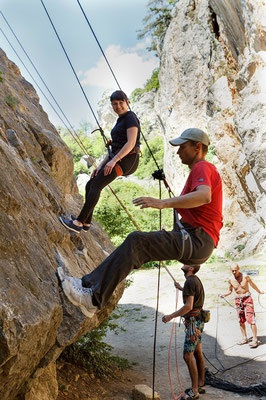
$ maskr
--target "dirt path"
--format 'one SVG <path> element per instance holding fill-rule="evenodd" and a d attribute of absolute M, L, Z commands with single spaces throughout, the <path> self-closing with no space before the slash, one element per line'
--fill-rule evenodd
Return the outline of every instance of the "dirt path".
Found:
<path fill-rule="evenodd" d="M 204 285 L 206 294 L 205 307 L 211 309 L 211 321 L 205 325 L 205 332 L 203 342 L 204 353 L 206 357 L 206 366 L 208 370 L 214 373 L 221 369 L 232 368 L 222 373 L 217 373 L 223 379 L 242 386 L 248 386 L 266 381 L 265 363 L 266 359 L 266 329 L 265 318 L 266 306 L 265 295 L 261 296 L 259 305 L 257 293 L 253 291 L 257 316 L 258 335 L 261 343 L 257 349 L 250 349 L 248 345 L 240 346 L 236 344 L 240 338 L 240 333 L 235 310 L 217 295 L 227 290 L 225 279 L 228 275 L 228 267 L 224 266 L 222 271 L 214 266 L 205 265 L 198 274 Z M 106 342 L 114 346 L 114 353 L 127 359 L 134 364 L 133 371 L 140 374 L 140 382 L 152 387 L 153 377 L 153 355 L 156 299 L 158 282 L 158 270 L 139 270 L 131 276 L 133 282 L 125 291 L 119 305 L 123 317 L 117 322 L 127 330 L 116 335 L 112 332 L 108 334 Z M 182 358 L 182 352 L 184 336 L 184 329 L 182 323 L 179 327 L 179 319 L 174 323 L 162 324 L 161 319 L 163 315 L 174 311 L 176 302 L 176 291 L 171 278 L 163 267 L 161 271 L 159 305 L 155 359 L 155 389 L 160 395 L 162 400 L 171 400 L 172 398 L 168 374 L 168 350 L 172 329 L 176 325 L 176 337 L 179 375 L 183 388 L 189 387 L 190 381 L 187 370 Z M 219 398 L 225 398 L 231 400 L 238 398 L 245 400 L 258 400 L 259 396 L 234 393 L 218 389 L 208 385 L 206 394 L 201 396 L 203 400 Z M 179 394 L 182 390 L 178 384 L 175 368 L 175 351 L 174 346 L 175 340 L 173 336 L 170 354 L 170 368 L 175 394 Z M 266 280 L 261 271 L 260 274 L 252 277 L 256 283 L 262 290 L 266 288 Z M 183 284 L 184 278 L 181 272 L 180 265 L 169 268 L 172 274 Z M 178 304 L 182 304 L 182 298 L 179 294 Z M 228 300 L 233 304 L 233 296 L 229 296 Z M 116 397 L 123 400 L 128 397 Z M 249 329 L 247 334 L 252 335 Z"/>

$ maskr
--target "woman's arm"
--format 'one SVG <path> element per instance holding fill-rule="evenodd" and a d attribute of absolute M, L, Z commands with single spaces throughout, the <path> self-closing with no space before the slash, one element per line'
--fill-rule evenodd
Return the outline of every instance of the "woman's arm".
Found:
<path fill-rule="evenodd" d="M 106 163 L 104 170 L 104 174 L 107 175 L 111 173 L 113 169 L 117 162 L 127 155 L 134 147 L 136 143 L 138 131 L 138 127 L 131 127 L 127 129 L 127 141 L 125 144 L 120 150 L 111 160 Z"/>

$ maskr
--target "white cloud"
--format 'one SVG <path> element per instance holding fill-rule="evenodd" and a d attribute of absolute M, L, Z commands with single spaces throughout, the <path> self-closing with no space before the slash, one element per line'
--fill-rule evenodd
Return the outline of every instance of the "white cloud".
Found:
<path fill-rule="evenodd" d="M 152 72 L 158 65 L 158 59 L 151 54 L 147 57 L 147 53 L 139 50 L 143 50 L 143 46 L 140 45 L 130 49 L 124 49 L 120 46 L 115 45 L 111 45 L 105 50 L 105 55 L 120 86 L 129 95 L 135 88 L 143 86 L 148 78 L 150 78 Z M 98 60 L 95 66 L 83 72 L 81 81 L 84 86 L 88 86 L 102 88 L 103 90 L 117 88 L 117 84 L 114 77 L 103 56 L 101 56 Z"/>

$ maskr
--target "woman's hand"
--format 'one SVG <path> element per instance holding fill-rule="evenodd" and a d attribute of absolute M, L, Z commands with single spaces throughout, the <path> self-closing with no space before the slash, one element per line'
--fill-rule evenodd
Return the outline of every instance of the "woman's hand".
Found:
<path fill-rule="evenodd" d="M 115 161 L 112 159 L 105 165 L 104 170 L 104 175 L 109 175 L 112 171 L 115 165 L 116 165 L 116 161 Z"/>
<path fill-rule="evenodd" d="M 98 168 L 95 168 L 92 172 L 90 177 L 91 179 L 98 174 L 98 173 L 100 169 L 100 167 L 96 167 Z"/>

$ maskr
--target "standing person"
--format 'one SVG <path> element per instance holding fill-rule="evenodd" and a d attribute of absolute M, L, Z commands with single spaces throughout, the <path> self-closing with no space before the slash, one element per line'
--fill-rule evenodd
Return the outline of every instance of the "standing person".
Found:
<path fill-rule="evenodd" d="M 182 291 L 184 305 L 178 310 L 168 315 L 164 315 L 161 320 L 166 323 L 179 316 L 184 317 L 185 331 L 185 337 L 183 353 L 183 358 L 187 365 L 191 380 L 191 388 L 185 390 L 184 395 L 180 397 L 180 400 L 191 400 L 199 398 L 199 393 L 205 393 L 205 363 L 202 348 L 202 334 L 204 327 L 204 323 L 201 312 L 204 302 L 205 295 L 203 285 L 199 278 L 195 275 L 201 267 L 199 266 L 195 266 L 183 265 L 182 270 L 184 273 L 186 280 L 183 287 L 178 283 L 175 284 L 176 288 Z"/>
<path fill-rule="evenodd" d="M 257 328 L 255 318 L 254 303 L 249 289 L 249 285 L 260 294 L 263 294 L 264 292 L 260 290 L 252 280 L 248 274 L 241 273 L 238 263 L 233 263 L 231 267 L 231 271 L 233 275 L 233 278 L 228 280 L 229 285 L 228 292 L 219 296 L 223 298 L 231 294 L 234 290 L 236 294 L 235 301 L 240 327 L 240 329 L 242 336 L 242 340 L 237 344 L 242 345 L 248 343 L 248 341 L 245 322 L 247 322 L 251 327 L 253 338 L 249 344 L 250 348 L 254 348 L 258 347 Z"/>
<path fill-rule="evenodd" d="M 110 97 L 111 104 L 114 111 L 118 116 L 117 122 L 111 132 L 111 153 L 106 156 L 96 169 L 92 172 L 91 177 L 86 186 L 85 203 L 78 216 L 69 220 L 61 216 L 59 218 L 62 224 L 69 230 L 79 233 L 83 230 L 88 231 L 90 226 L 94 209 L 99 199 L 102 189 L 116 179 L 117 176 L 122 175 L 126 176 L 135 172 L 138 166 L 139 162 L 140 134 L 140 124 L 138 118 L 133 112 L 129 110 L 129 101 L 126 95 L 123 91 L 119 90 L 113 93 Z"/>
<path fill-rule="evenodd" d="M 182 163 L 189 166 L 190 172 L 184 188 L 180 196 L 167 199 L 159 199 L 148 197 L 142 197 L 135 199 L 133 203 L 143 209 L 149 207 L 158 209 L 173 208 L 182 216 L 180 223 L 172 231 L 134 232 L 130 233 L 122 244 L 113 252 L 95 269 L 90 274 L 83 276 L 81 280 L 65 275 L 63 268 L 58 267 L 58 274 L 65 294 L 72 303 L 80 307 L 83 313 L 89 316 L 97 310 L 105 306 L 116 287 L 133 269 L 139 269 L 141 265 L 150 261 L 178 260 L 187 265 L 199 265 L 207 260 L 218 243 L 220 230 L 222 226 L 222 184 L 220 176 L 214 165 L 204 160 L 208 150 L 209 139 L 206 133 L 196 128 L 191 128 L 184 131 L 179 138 L 169 141 L 172 146 L 180 146 L 177 153 L 181 159 Z"/>

